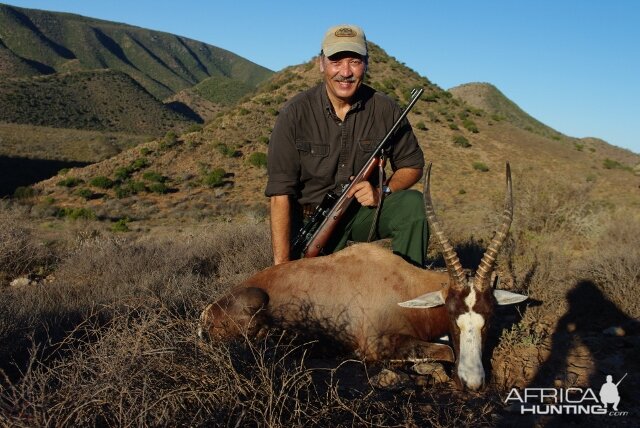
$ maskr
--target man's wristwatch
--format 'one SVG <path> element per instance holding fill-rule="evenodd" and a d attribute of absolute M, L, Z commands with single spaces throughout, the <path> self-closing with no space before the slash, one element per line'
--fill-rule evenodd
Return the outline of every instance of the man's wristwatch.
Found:
<path fill-rule="evenodd" d="M 382 188 L 382 192 L 384 196 L 387 196 L 392 193 L 392 189 L 387 185 L 383 185 Z"/>

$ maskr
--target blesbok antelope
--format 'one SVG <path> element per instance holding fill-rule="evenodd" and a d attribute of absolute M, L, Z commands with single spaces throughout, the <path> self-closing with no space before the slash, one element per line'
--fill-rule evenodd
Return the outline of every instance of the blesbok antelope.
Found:
<path fill-rule="evenodd" d="M 491 288 L 491 277 L 499 250 L 507 235 L 513 216 L 512 188 L 509 164 L 506 165 L 507 187 L 503 221 L 483 256 L 475 276 L 467 276 L 456 253 L 444 233 L 436 217 L 430 194 L 430 164 L 427 169 L 423 194 L 426 215 L 431 228 L 442 249 L 448 272 L 421 269 L 408 263 L 399 256 L 376 244 L 357 244 L 328 256 L 298 260 L 270 267 L 250 277 L 215 302 L 207 306 L 202 313 L 200 331 L 218 338 L 227 338 L 245 331 L 255 335 L 262 327 L 274 324 L 291 328 L 312 326 L 335 338 L 366 360 L 392 359 L 413 361 L 434 356 L 434 348 L 442 357 L 442 347 L 431 343 L 449 333 L 453 344 L 453 356 L 450 348 L 446 348 L 452 362 L 455 354 L 457 381 L 464 387 L 477 391 L 484 385 L 485 373 L 482 362 L 482 350 L 495 305 L 512 304 L 525 300 L 526 296 Z"/>

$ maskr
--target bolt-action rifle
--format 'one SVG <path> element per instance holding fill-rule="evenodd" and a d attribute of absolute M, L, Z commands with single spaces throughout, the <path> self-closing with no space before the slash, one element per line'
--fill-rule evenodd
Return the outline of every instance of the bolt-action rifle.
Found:
<path fill-rule="evenodd" d="M 354 197 L 346 197 L 350 190 L 357 184 L 368 179 L 373 172 L 384 159 L 383 155 L 387 142 L 393 135 L 403 120 L 422 94 L 423 88 L 412 90 L 410 101 L 394 124 L 377 146 L 362 168 L 350 183 L 346 184 L 337 192 L 330 191 L 325 196 L 322 202 L 317 206 L 309 220 L 299 231 L 292 245 L 292 254 L 302 254 L 305 258 L 316 257 L 323 249 L 337 225 L 352 201 Z"/>

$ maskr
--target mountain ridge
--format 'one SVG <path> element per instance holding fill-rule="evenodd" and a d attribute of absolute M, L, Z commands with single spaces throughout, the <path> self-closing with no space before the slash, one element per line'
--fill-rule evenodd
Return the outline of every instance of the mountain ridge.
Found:
<path fill-rule="evenodd" d="M 531 116 L 505 95 L 493 84 L 486 82 L 470 82 L 448 89 L 454 96 L 463 100 L 471 106 L 485 110 L 492 115 L 495 120 L 502 120 L 507 119 L 513 124 L 526 130 L 538 133 L 545 136 L 558 139 L 564 135 Z"/>
<path fill-rule="evenodd" d="M 74 67 L 85 69 L 111 68 L 129 74 L 157 98 L 161 100 L 181 90 L 194 85 L 211 76 L 223 76 L 242 81 L 254 86 L 274 72 L 224 49 L 184 37 L 134 26 L 86 17 L 80 15 L 21 8 L 0 3 L 0 39 L 5 48 L 11 51 L 16 57 L 30 60 L 56 71 L 65 71 L 71 61 Z"/>
<path fill-rule="evenodd" d="M 268 205 L 263 193 L 266 180 L 264 164 L 269 136 L 279 110 L 289 98 L 323 81 L 315 59 L 305 63 L 285 68 L 260 85 L 256 93 L 217 116 L 200 131 L 187 133 L 168 144 L 164 139 L 150 142 L 94 165 L 71 170 L 62 175 L 40 183 L 36 187 L 42 195 L 65 207 L 84 206 L 94 211 L 97 217 L 111 220 L 127 217 L 133 221 L 154 222 L 172 219 L 199 221 L 205 219 L 234 217 L 250 211 L 259 216 L 267 215 Z M 555 181 L 589 187 L 590 196 L 605 203 L 640 204 L 640 197 L 635 192 L 629 160 L 638 162 L 640 157 L 609 146 L 605 154 L 602 147 L 570 137 L 550 138 L 504 120 L 495 120 L 490 113 L 469 105 L 402 64 L 370 41 L 370 64 L 366 83 L 405 104 L 413 87 L 422 86 L 426 92 L 408 115 L 428 162 L 433 161 L 434 198 L 438 199 L 440 207 L 450 215 L 459 217 L 471 227 L 493 213 L 495 195 L 503 193 L 504 163 L 510 160 L 517 189 L 529 182 L 544 183 Z M 114 188 L 100 191 L 103 197 L 86 201 L 58 183 L 71 177 L 89 183 L 97 176 L 107 176 L 118 186 L 129 188 L 134 185 L 140 190 L 135 194 L 119 192 Z M 162 171 L 164 183 L 171 191 L 161 195 L 148 191 L 150 183 L 145 181 L 144 173 Z M 124 168 L 130 173 L 118 183 L 118 173 Z M 485 226 L 478 228 L 478 233 L 484 233 Z M 145 165 L 137 170 L 133 165 Z"/>

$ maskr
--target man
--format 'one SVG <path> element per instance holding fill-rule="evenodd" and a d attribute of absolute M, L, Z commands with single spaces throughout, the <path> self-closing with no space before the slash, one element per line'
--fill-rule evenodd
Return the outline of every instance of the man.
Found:
<path fill-rule="evenodd" d="M 606 383 L 602 385 L 599 394 L 602 403 L 606 406 L 609 404 L 613 404 L 613 410 L 618 412 L 618 405 L 620 401 L 620 397 L 618 391 L 617 384 L 614 384 L 612 380 L 613 379 L 611 375 L 606 375 Z"/>
<path fill-rule="evenodd" d="M 281 110 L 270 138 L 268 158 L 268 181 L 265 194 L 270 197 L 272 244 L 275 265 L 300 257 L 292 253 L 290 244 L 303 220 L 320 203 L 327 191 L 340 189 L 360 170 L 375 148 L 401 114 L 401 110 L 394 101 L 363 83 L 368 63 L 368 53 L 365 36 L 361 28 L 353 25 L 342 25 L 328 29 L 322 43 L 322 49 L 318 62 L 324 80 L 321 84 L 294 97 Z M 421 193 L 414 190 L 406 190 L 420 179 L 424 163 L 423 154 L 406 118 L 388 145 L 388 159 L 394 172 L 383 188 L 384 197 L 376 230 L 377 238 L 392 238 L 392 247 L 395 252 L 416 265 L 423 266 L 428 234 Z M 348 195 L 356 199 L 345 214 L 324 251 L 330 253 L 343 248 L 348 240 L 366 241 L 382 196 L 375 176 L 355 186 Z"/>

